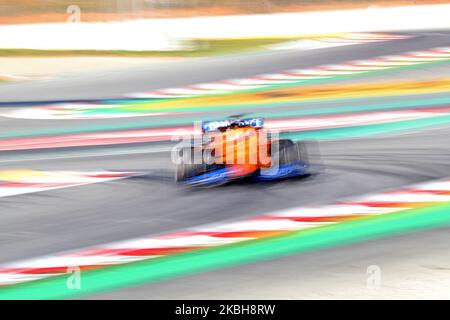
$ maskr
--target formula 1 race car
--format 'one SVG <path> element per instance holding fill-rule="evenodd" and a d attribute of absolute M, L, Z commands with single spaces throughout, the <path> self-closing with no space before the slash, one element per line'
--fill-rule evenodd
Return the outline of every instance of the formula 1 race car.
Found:
<path fill-rule="evenodd" d="M 234 180 L 247 178 L 257 181 L 266 181 L 277 180 L 308 175 L 309 165 L 306 146 L 303 142 L 294 142 L 288 139 L 278 139 L 276 133 L 267 131 L 263 128 L 264 120 L 260 118 L 252 118 L 242 119 L 233 117 L 225 120 L 203 122 L 201 139 L 190 139 L 181 143 L 175 150 L 176 173 L 175 178 L 176 182 L 191 185 L 209 186 L 222 184 Z"/>

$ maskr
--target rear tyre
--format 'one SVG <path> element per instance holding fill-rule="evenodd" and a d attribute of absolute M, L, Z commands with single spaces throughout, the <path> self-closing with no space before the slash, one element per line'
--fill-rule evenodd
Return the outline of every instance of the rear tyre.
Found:
<path fill-rule="evenodd" d="M 304 142 L 295 143 L 291 140 L 287 139 L 282 139 L 271 142 L 271 157 L 274 164 L 282 165 L 289 164 L 295 162 L 301 162 L 308 166 L 308 158 L 306 150 L 306 146 Z"/>
<path fill-rule="evenodd" d="M 206 164 L 203 159 L 203 153 L 201 149 L 193 147 L 182 147 L 178 152 L 178 157 L 176 167 L 175 181 L 179 183 L 196 176 L 206 172 Z M 199 161 L 201 163 L 195 163 Z"/>

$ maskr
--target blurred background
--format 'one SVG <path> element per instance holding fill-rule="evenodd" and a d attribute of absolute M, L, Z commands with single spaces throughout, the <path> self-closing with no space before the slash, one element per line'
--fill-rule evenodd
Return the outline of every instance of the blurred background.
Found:
<path fill-rule="evenodd" d="M 382 0 L 378 1 L 360 0 L 243 0 L 218 1 L 214 0 L 102 0 L 98 1 L 90 0 L 71 1 L 67 0 L 56 1 L 30 1 L 24 0 L 16 1 L 4 0 L 0 3 L 2 23 L 60 22 L 65 20 L 66 10 L 68 6 L 75 4 L 83 8 L 84 16 L 83 21 L 103 21 L 144 18 L 192 17 L 199 16 L 245 14 L 255 14 L 281 12 L 291 12 L 363 8 L 375 5 L 390 6 L 424 4 L 441 3 L 448 2 L 441 0 L 398 0 L 390 1 Z"/>
<path fill-rule="evenodd" d="M 449 299 L 450 153 L 450 1 L 418 1 L 196 0 L 0 1 L 0 298 L 175 299 Z M 315 150 L 309 150 L 313 162 L 320 160 L 320 171 L 308 177 L 267 183 L 236 183 L 213 188 L 192 189 L 174 184 L 175 167 L 170 158 L 177 131 L 200 134 L 198 122 L 223 119 L 238 114 L 264 118 L 266 127 L 296 142 L 315 141 Z M 68 287 L 64 273 L 82 280 L 83 287 Z"/>

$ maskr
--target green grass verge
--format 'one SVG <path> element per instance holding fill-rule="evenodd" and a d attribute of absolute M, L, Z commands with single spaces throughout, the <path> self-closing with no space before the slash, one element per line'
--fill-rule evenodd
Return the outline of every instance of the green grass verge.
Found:
<path fill-rule="evenodd" d="M 210 56 L 262 50 L 264 46 L 284 42 L 291 39 L 281 38 L 260 38 L 238 39 L 220 39 L 192 40 L 188 43 L 194 48 L 190 50 L 160 51 L 138 51 L 116 50 L 45 50 L 23 49 L 0 49 L 0 57 L 84 57 L 89 56 L 122 57 L 195 57 Z"/>
<path fill-rule="evenodd" d="M 0 289 L 0 299 L 55 299 L 79 297 L 117 289 L 179 277 L 202 272 L 266 260 L 301 253 L 385 237 L 403 233 L 439 227 L 450 227 L 450 202 L 436 206 L 406 211 L 399 213 L 360 219 L 329 226 L 308 230 L 293 232 L 283 236 L 274 237 L 216 248 L 211 248 L 165 257 L 103 269 L 83 272 L 81 279 L 81 290 L 68 290 L 66 284 L 68 276 L 61 276 Z"/>

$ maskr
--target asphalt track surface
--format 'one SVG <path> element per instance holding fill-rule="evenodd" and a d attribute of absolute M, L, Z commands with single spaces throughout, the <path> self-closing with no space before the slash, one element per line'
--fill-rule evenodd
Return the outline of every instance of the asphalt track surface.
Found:
<path fill-rule="evenodd" d="M 200 83 L 249 76 L 298 68 L 304 68 L 326 64 L 333 64 L 353 60 L 364 59 L 384 55 L 398 54 L 406 52 L 450 45 L 450 31 L 446 30 L 439 31 L 399 33 L 413 36 L 411 38 L 399 41 L 361 44 L 357 46 L 346 46 L 329 49 L 319 49 L 313 51 L 287 51 L 256 53 L 245 55 L 240 54 L 213 58 L 203 58 L 192 61 L 181 61 L 170 64 L 152 65 L 147 68 L 142 67 L 131 69 L 127 72 L 110 72 L 86 76 L 70 77 L 63 79 L 16 85 L 5 85 L 0 88 L 0 102 L 27 102 L 62 100 L 108 99 L 118 98 L 127 93 Z"/>
<path fill-rule="evenodd" d="M 322 173 L 313 178 L 255 185 L 232 185 L 211 189 L 191 191 L 175 186 L 173 180 L 173 169 L 168 152 L 147 154 L 66 159 L 14 163 L 14 168 L 31 168 L 39 170 L 94 170 L 99 169 L 149 171 L 146 176 L 131 178 L 125 180 L 2 198 L 2 209 L 0 231 L 2 238 L 0 263 L 125 239 L 178 230 L 201 224 L 246 217 L 285 208 L 331 203 L 338 199 L 374 192 L 447 176 L 450 171 L 450 147 L 447 142 L 449 128 L 421 133 L 379 138 L 320 142 L 320 150 L 326 168 Z"/>
<path fill-rule="evenodd" d="M 444 228 L 431 231 L 414 233 L 351 245 L 302 254 L 199 274 L 152 284 L 146 284 L 119 291 L 94 295 L 86 299 L 144 299 L 148 300 L 161 299 L 191 300 L 244 299 L 364 299 L 449 299 L 448 284 L 448 266 L 450 262 L 450 249 L 447 244 L 450 239 L 449 230 Z M 374 266 L 379 270 L 380 281 L 376 286 L 370 282 L 370 271 Z"/>
<path fill-rule="evenodd" d="M 170 153 L 161 149 L 168 149 L 170 145 L 144 144 L 137 154 L 135 145 L 7 153 L 0 154 L 0 169 L 27 168 L 38 170 L 95 170 L 100 169 L 147 172 L 143 176 L 116 181 L 4 198 L 0 199 L 0 263 L 4 263 L 99 244 L 172 231 L 207 223 L 238 219 L 286 208 L 331 203 L 340 199 L 449 176 L 450 170 L 450 128 L 445 126 L 416 132 L 334 141 L 319 141 L 319 147 L 324 169 L 319 175 L 304 179 L 262 184 L 237 184 L 202 190 L 186 190 L 173 184 L 173 166 L 170 160 Z M 408 40 L 345 47 L 316 51 L 271 53 L 198 60 L 185 65 L 181 62 L 151 70 L 132 70 L 128 73 L 90 76 L 84 79 L 78 78 L 0 87 L 0 102 L 72 99 L 113 98 L 123 93 L 223 79 L 338 62 L 450 45 L 450 32 L 438 31 L 424 33 L 415 33 L 416 37 Z M 57 121 L 16 120 L 1 118 L 0 123 L 2 133 L 18 128 L 30 128 L 76 126 L 87 123 L 81 120 Z M 317 261 L 317 268 L 325 270 L 333 267 L 333 256 L 341 253 L 348 256 L 347 262 L 351 263 L 351 257 L 372 253 L 364 243 L 350 249 L 328 250 L 311 258 L 309 268 Z M 171 292 L 178 289 L 173 282 L 164 287 L 164 283 L 127 291 L 123 290 L 106 297 L 130 297 L 151 298 L 161 291 L 161 298 L 184 298 Z M 225 274 L 229 281 L 239 281 L 240 274 L 231 275 L 226 271 L 204 276 L 212 285 L 220 284 L 220 276 Z M 266 264 L 269 270 L 280 268 L 290 259 L 301 261 L 301 257 L 292 257 Z M 89 120 L 89 124 L 120 122 L 124 119 L 106 120 Z M 437 242 L 427 241 L 427 250 L 433 250 Z M 308 278 L 307 267 L 295 271 Z M 398 239 L 398 243 L 412 240 L 406 237 Z M 448 238 L 444 232 L 438 238 L 444 241 Z M 399 243 L 392 250 L 403 251 Z M 247 272 L 251 274 L 251 267 L 240 267 Z M 195 296 L 188 289 L 186 297 Z"/>

